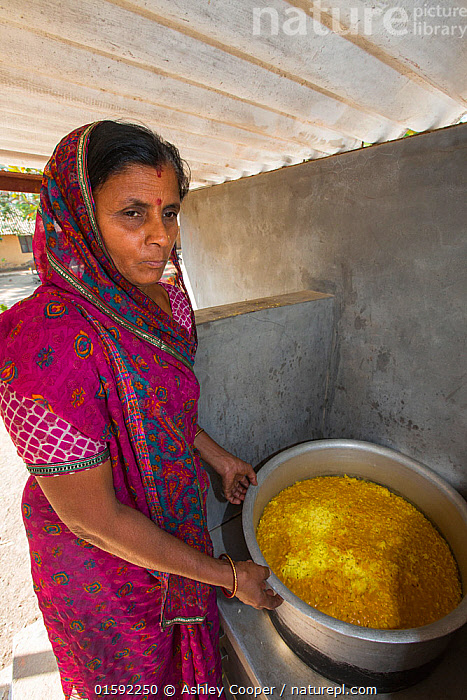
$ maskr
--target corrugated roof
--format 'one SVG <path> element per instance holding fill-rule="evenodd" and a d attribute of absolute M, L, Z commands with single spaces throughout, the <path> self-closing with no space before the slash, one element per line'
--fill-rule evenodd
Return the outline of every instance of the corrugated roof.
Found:
<path fill-rule="evenodd" d="M 42 167 L 60 138 L 78 125 L 101 118 L 123 118 L 143 122 L 177 145 L 191 167 L 195 188 L 361 147 L 362 142 L 376 143 L 401 137 L 408 130 L 421 131 L 443 127 L 462 120 L 467 111 L 466 68 L 467 1 L 456 0 L 455 7 L 432 1 L 334 0 L 324 3 L 301 0 L 258 2 L 247 0 L 3 0 L 0 27 L 0 80 L 2 95 L 0 110 L 0 161 L 4 163 Z"/>

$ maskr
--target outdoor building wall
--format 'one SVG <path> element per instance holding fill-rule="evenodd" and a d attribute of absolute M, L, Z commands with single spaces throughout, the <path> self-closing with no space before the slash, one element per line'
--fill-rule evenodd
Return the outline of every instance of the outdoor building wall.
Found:
<path fill-rule="evenodd" d="M 32 253 L 22 253 L 20 243 L 18 237 L 15 235 L 0 235 L 0 270 L 10 270 L 27 268 L 33 259 Z"/>
<path fill-rule="evenodd" d="M 182 240 L 185 262 L 199 308 L 308 289 L 335 294 L 337 332 L 323 430 L 324 436 L 363 439 L 392 447 L 432 467 L 465 494 L 467 490 L 465 368 L 465 251 L 467 214 L 465 197 L 467 124 L 460 125 L 295 166 L 190 193 L 183 205 Z M 310 389 L 308 376 L 302 378 L 301 393 Z"/>

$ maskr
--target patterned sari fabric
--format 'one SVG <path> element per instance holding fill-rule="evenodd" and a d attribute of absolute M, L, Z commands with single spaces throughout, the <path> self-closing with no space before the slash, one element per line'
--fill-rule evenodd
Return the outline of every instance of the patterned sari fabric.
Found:
<path fill-rule="evenodd" d="M 205 505 L 208 482 L 193 444 L 197 421 L 198 384 L 192 370 L 196 345 L 194 315 L 179 324 L 118 273 L 106 252 L 94 218 L 94 207 L 86 170 L 86 152 L 91 125 L 71 133 L 57 147 L 45 170 L 41 196 L 42 216 L 38 216 L 33 249 L 42 284 L 33 295 L 1 315 L 2 348 L 0 358 L 0 378 L 18 396 L 32 400 L 65 421 L 91 441 L 108 444 L 116 496 L 121 503 L 141 511 L 158 526 L 202 552 L 212 556 L 212 547 L 206 525 Z M 158 571 L 148 571 L 105 552 L 72 534 L 50 506 L 33 475 L 24 488 L 23 515 L 30 546 L 34 586 L 60 670 L 65 697 L 100 698 L 98 686 L 115 684 L 141 686 L 140 692 L 126 691 L 144 698 L 156 697 L 155 685 L 173 684 L 180 698 L 182 684 L 220 686 L 220 662 L 217 641 L 218 623 L 214 589 L 206 584 Z M 171 254 L 180 299 L 187 296 L 175 253 Z M 55 473 L 67 473 L 67 464 L 59 465 Z"/>

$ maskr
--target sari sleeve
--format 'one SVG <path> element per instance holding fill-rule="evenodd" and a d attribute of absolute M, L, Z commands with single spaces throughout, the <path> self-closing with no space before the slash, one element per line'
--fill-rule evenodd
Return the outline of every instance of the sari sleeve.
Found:
<path fill-rule="evenodd" d="M 71 424 L 33 400 L 23 397 L 8 386 L 0 381 L 0 410 L 6 429 L 17 449 L 18 454 L 24 461 L 30 473 L 36 476 L 51 476 L 72 473 L 97 466 L 109 458 L 109 450 L 105 442 L 87 437 Z"/>
<path fill-rule="evenodd" d="M 159 285 L 165 289 L 169 297 L 173 319 L 181 326 L 191 333 L 192 322 L 191 324 L 191 307 L 184 293 L 174 285 L 166 282 L 159 282 Z"/>

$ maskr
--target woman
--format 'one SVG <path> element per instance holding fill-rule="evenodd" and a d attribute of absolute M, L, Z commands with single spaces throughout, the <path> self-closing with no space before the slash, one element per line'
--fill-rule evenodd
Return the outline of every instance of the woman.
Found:
<path fill-rule="evenodd" d="M 174 685 L 176 697 L 182 697 L 183 684 L 221 686 L 215 584 L 257 608 L 275 608 L 282 600 L 266 589 L 267 568 L 248 562 L 214 559 L 204 516 L 208 480 L 199 461 L 199 455 L 221 475 L 227 500 L 240 504 L 249 484 L 257 482 L 251 466 L 224 451 L 197 424 L 198 384 L 192 370 L 196 345 L 194 318 L 173 247 L 178 233 L 177 213 L 189 186 L 177 149 L 142 127 L 102 121 L 76 130 L 61 141 L 45 169 L 33 251 L 42 283 L 35 294 L 1 315 L 0 402 L 5 424 L 31 474 L 23 494 L 23 515 L 30 546 L 34 586 L 61 674 L 65 697 L 99 698 L 117 685 L 119 696 L 155 697 L 164 685 Z M 177 269 L 176 285 L 159 283 L 169 257 Z"/>

